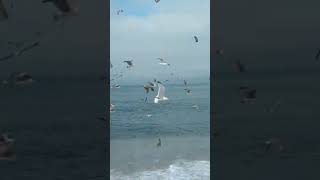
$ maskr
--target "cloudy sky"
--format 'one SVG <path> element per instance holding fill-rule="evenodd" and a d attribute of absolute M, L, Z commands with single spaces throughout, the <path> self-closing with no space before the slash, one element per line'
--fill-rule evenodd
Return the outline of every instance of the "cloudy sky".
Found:
<path fill-rule="evenodd" d="M 167 75 L 173 72 L 179 77 L 194 78 L 208 78 L 210 71 L 210 0 L 188 0 L 184 1 L 178 0 L 161 0 L 158 4 L 151 0 L 111 0 L 110 19 L 110 53 L 111 61 L 114 67 L 113 72 L 118 72 L 122 69 L 126 69 L 122 61 L 127 60 L 133 60 L 135 67 L 128 71 L 125 71 L 125 79 L 129 80 L 138 79 L 142 80 L 149 79 L 154 77 Z M 168 67 L 159 65 L 157 58 L 162 58 L 169 62 L 172 66 Z M 193 36 L 198 36 L 200 43 L 195 43 Z M 117 15 L 118 9 L 124 9 L 123 13 Z"/>

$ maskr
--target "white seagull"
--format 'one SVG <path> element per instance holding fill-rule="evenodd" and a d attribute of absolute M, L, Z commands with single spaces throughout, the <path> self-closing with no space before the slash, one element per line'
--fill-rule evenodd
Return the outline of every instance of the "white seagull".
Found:
<path fill-rule="evenodd" d="M 170 64 L 163 59 L 161 58 L 156 58 L 161 61 L 158 63 L 161 65 L 165 65 L 170 66 Z"/>
<path fill-rule="evenodd" d="M 158 103 L 159 101 L 163 101 L 168 100 L 168 98 L 164 96 L 165 92 L 165 87 L 160 83 L 158 83 L 158 93 L 156 97 L 154 99 L 154 103 Z"/>

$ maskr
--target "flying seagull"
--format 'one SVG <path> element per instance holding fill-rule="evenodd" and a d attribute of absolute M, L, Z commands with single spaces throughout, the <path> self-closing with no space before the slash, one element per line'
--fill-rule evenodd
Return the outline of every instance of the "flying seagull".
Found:
<path fill-rule="evenodd" d="M 11 53 L 8 55 L 0 58 L 0 61 L 4 61 L 12 58 L 16 56 L 16 53 Z"/>
<path fill-rule="evenodd" d="M 124 12 L 123 9 L 121 9 L 117 11 L 117 15 L 119 15 L 119 14 Z"/>
<path fill-rule="evenodd" d="M 243 100 L 242 98 L 241 103 L 243 103 L 246 101 L 244 100 L 256 99 L 256 91 L 257 93 L 256 89 L 252 89 L 246 88 L 245 89 L 241 89 L 243 90 L 242 92 Z"/>
<path fill-rule="evenodd" d="M 133 66 L 133 61 L 131 60 L 129 61 L 124 61 L 122 62 L 127 63 L 127 68 L 129 68 Z"/>
<path fill-rule="evenodd" d="M 159 138 L 158 140 L 157 147 L 161 147 L 161 139 Z"/>
<path fill-rule="evenodd" d="M 145 103 L 147 100 L 147 95 L 151 89 L 151 91 L 154 91 L 154 86 L 150 86 L 148 83 L 148 85 L 144 85 L 144 89 L 146 93 Z M 150 82 L 149 81 L 149 83 L 150 83 Z"/>
<path fill-rule="evenodd" d="M 217 55 L 223 55 L 224 53 L 223 49 L 217 49 L 216 52 Z"/>
<path fill-rule="evenodd" d="M 265 147 L 266 145 L 265 150 L 266 152 L 269 151 L 273 144 L 274 145 L 278 145 L 280 153 L 282 151 L 283 151 L 284 148 L 280 140 L 281 139 L 276 138 L 272 138 L 266 141 L 265 142 Z"/>
<path fill-rule="evenodd" d="M 236 67 L 239 73 L 240 72 L 246 72 L 246 68 L 244 64 L 239 61 L 241 60 L 237 60 L 235 63 Z"/>
<path fill-rule="evenodd" d="M 110 112 L 114 112 L 115 110 L 115 105 L 111 104 L 110 105 L 110 109 L 109 107 L 110 111 Z"/>
<path fill-rule="evenodd" d="M 7 134 L 1 134 L 0 137 L 0 160 L 6 160 L 14 158 L 15 155 L 14 150 L 14 144 L 15 140 L 10 138 L 9 138 Z"/>
<path fill-rule="evenodd" d="M 31 75 L 30 75 L 25 72 L 21 72 L 21 73 L 14 74 L 13 76 L 14 80 L 13 78 L 15 84 L 18 85 L 24 85 L 33 83 L 34 81 Z"/>
<path fill-rule="evenodd" d="M 160 58 L 156 58 L 160 60 L 159 64 L 162 65 L 166 65 L 170 66 L 170 64 L 165 61 L 163 60 L 165 59 Z"/>
<path fill-rule="evenodd" d="M 23 54 L 23 53 L 32 49 L 40 45 L 40 43 L 41 42 L 37 41 L 31 44 L 32 45 L 27 46 L 20 50 L 17 54 L 19 56 Z"/>
<path fill-rule="evenodd" d="M 8 14 L 3 2 L 3 0 L 0 0 L 0 22 L 8 19 Z"/>
<path fill-rule="evenodd" d="M 10 54 L 0 58 L 0 61 L 4 61 L 15 57 L 18 56 L 20 56 L 27 51 L 28 51 L 40 45 L 39 41 L 35 41 L 37 42 L 33 42 L 32 44 L 22 48 L 22 49 L 19 50 L 11 53 Z"/>
<path fill-rule="evenodd" d="M 42 3 L 52 2 L 55 6 L 60 12 L 59 14 L 54 15 L 54 20 L 57 21 L 64 17 L 71 15 L 75 15 L 78 14 L 78 8 L 76 4 L 77 4 L 78 0 L 43 0 Z"/>
<path fill-rule="evenodd" d="M 315 57 L 316 60 L 319 60 L 320 54 L 320 49 L 319 49 Z"/>
<path fill-rule="evenodd" d="M 188 81 L 184 80 L 184 85 L 187 86 L 187 82 Z"/>
<path fill-rule="evenodd" d="M 189 94 L 191 93 L 191 89 L 186 88 L 184 89 L 188 95 Z"/>
<path fill-rule="evenodd" d="M 168 98 L 164 96 L 165 92 L 165 88 L 158 80 L 158 93 L 156 97 L 154 99 L 154 103 L 159 103 L 159 101 L 163 101 L 168 100 Z"/>
<path fill-rule="evenodd" d="M 197 36 L 194 36 L 195 42 L 198 42 L 199 41 Z"/>
<path fill-rule="evenodd" d="M 78 1 L 76 0 L 43 0 L 42 3 L 45 3 L 49 2 L 53 3 L 56 7 L 58 9 L 62 12 L 65 13 L 69 13 L 74 12 L 78 9 L 75 6 L 75 1 Z"/>

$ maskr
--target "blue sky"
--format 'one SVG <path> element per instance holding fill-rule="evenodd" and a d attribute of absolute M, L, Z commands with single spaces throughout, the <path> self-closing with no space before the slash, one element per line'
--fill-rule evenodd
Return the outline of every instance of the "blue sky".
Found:
<path fill-rule="evenodd" d="M 179 0 L 161 0 L 158 4 L 151 0 L 111 0 L 110 21 L 111 27 L 110 42 L 111 48 L 110 50 L 111 62 L 115 67 L 111 70 L 115 73 L 124 70 L 125 72 L 124 81 L 142 80 L 143 81 L 154 78 L 173 78 L 168 75 L 172 72 L 177 76 L 184 78 L 197 78 L 201 77 L 208 78 L 210 71 L 210 0 L 187 0 L 183 1 Z M 127 70 L 121 61 L 132 59 L 135 65 L 131 70 Z M 163 58 L 172 65 L 169 67 L 165 67 L 158 64 L 157 58 Z M 120 9 L 124 9 L 123 13 L 118 16 L 116 12 Z M 194 42 L 193 36 L 198 36 L 199 43 Z"/>

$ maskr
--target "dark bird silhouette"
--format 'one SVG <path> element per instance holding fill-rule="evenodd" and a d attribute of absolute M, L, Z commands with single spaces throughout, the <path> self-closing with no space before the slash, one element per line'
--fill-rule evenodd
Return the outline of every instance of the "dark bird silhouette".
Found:
<path fill-rule="evenodd" d="M 23 54 L 23 53 L 32 49 L 40 45 L 40 43 L 41 42 L 37 41 L 31 44 L 32 45 L 27 46 L 20 50 L 17 54 L 19 56 Z"/>
<path fill-rule="evenodd" d="M 124 61 L 122 62 L 127 63 L 128 66 L 126 67 L 129 68 L 133 66 L 133 61 L 131 60 L 129 61 Z"/>
<path fill-rule="evenodd" d="M 161 139 L 159 138 L 158 140 L 157 147 L 161 147 Z"/>
<path fill-rule="evenodd" d="M 10 54 L 1 58 L 0 57 L 0 61 L 4 61 L 12 58 L 15 57 L 15 53 L 10 53 Z"/>
<path fill-rule="evenodd" d="M 14 144 L 15 140 L 10 138 L 9 138 L 7 134 L 1 134 L 0 137 L 0 160 L 9 159 L 13 158 L 15 155 L 14 148 Z"/>
<path fill-rule="evenodd" d="M 244 64 L 239 61 L 241 60 L 237 60 L 235 63 L 236 67 L 239 73 L 240 72 L 246 72 L 247 71 L 245 65 Z"/>
<path fill-rule="evenodd" d="M 43 0 L 42 3 L 45 3 L 50 2 L 54 4 L 59 10 L 65 13 L 67 13 L 71 11 L 71 7 L 68 1 L 66 0 Z"/>
<path fill-rule="evenodd" d="M 315 57 L 316 60 L 319 60 L 320 54 L 320 49 L 319 49 Z"/>
<path fill-rule="evenodd" d="M 119 15 L 119 14 L 124 12 L 123 9 L 121 9 L 117 11 L 117 15 Z"/>
<path fill-rule="evenodd" d="M 216 52 L 217 55 L 223 55 L 224 53 L 225 52 L 221 49 L 217 49 Z"/>
<path fill-rule="evenodd" d="M 7 20 L 9 17 L 6 9 L 2 0 L 0 0 L 0 21 Z"/>
<path fill-rule="evenodd" d="M 199 42 L 198 38 L 199 37 L 195 36 L 194 37 L 196 43 Z"/>

